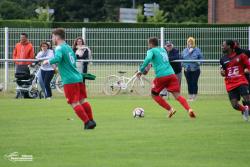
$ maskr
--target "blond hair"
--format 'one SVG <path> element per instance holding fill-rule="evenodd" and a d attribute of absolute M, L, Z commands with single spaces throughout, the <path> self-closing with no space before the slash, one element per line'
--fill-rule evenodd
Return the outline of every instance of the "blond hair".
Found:
<path fill-rule="evenodd" d="M 190 41 L 192 46 L 194 48 L 196 44 L 195 43 L 195 38 L 194 37 L 190 37 L 187 39 L 187 43 L 188 45 Z"/>

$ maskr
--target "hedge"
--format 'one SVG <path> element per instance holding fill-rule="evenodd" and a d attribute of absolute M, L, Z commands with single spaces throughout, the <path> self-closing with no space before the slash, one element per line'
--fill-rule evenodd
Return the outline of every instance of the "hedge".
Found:
<path fill-rule="evenodd" d="M 54 28 L 58 27 L 69 28 L 80 28 L 84 27 L 89 28 L 157 28 L 161 27 L 172 28 L 176 28 L 201 27 L 249 27 L 250 25 L 250 24 L 216 24 L 196 23 L 165 23 L 167 24 L 159 23 L 160 24 L 152 23 L 122 23 L 114 22 L 116 23 L 110 22 L 92 22 L 88 23 L 80 22 L 45 22 L 41 21 L 23 20 L 0 20 L 0 27 L 21 28 Z"/>

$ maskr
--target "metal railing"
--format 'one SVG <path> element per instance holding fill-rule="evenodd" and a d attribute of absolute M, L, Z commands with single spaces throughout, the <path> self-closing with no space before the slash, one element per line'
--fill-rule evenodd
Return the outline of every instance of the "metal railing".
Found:
<path fill-rule="evenodd" d="M 154 36 L 159 38 L 161 46 L 163 46 L 165 42 L 171 40 L 174 44 L 175 48 L 179 49 L 181 54 L 186 45 L 186 41 L 189 36 L 193 36 L 196 40 L 196 46 L 200 48 L 206 61 L 201 66 L 201 76 L 199 84 L 200 89 L 200 93 L 213 94 L 219 94 L 224 93 L 223 81 L 218 74 L 218 65 L 217 61 L 221 56 L 221 48 L 220 46 L 225 39 L 237 39 L 240 43 L 242 48 L 249 48 L 250 40 L 250 27 L 200 28 L 192 27 L 194 28 L 66 28 L 66 42 L 71 45 L 76 38 L 80 36 L 84 38 L 87 44 L 93 52 L 93 65 L 89 65 L 89 72 L 98 74 L 96 82 L 90 82 L 89 88 L 94 89 L 89 92 L 97 93 L 101 93 L 101 86 L 105 77 L 111 73 L 115 73 L 119 70 L 124 69 L 128 71 L 128 73 L 135 71 L 142 59 L 144 59 L 147 48 L 147 38 Z M 4 59 L 7 61 L 0 61 L 0 83 L 5 83 L 5 87 L 11 90 L 15 88 L 15 83 L 12 82 L 14 74 L 14 66 L 13 62 L 9 61 L 12 57 L 12 52 L 17 42 L 19 42 L 21 32 L 24 32 L 28 34 L 29 40 L 33 45 L 36 53 L 38 53 L 41 41 L 51 41 L 51 28 L 9 28 L 0 28 L 0 59 Z M 182 88 L 184 92 L 187 92 L 184 78 L 183 76 Z M 209 78 L 209 82 L 205 81 Z M 116 63 L 117 60 L 121 61 Z"/>
<path fill-rule="evenodd" d="M 89 73 L 92 73 L 97 76 L 96 81 L 87 81 L 88 92 L 91 94 L 99 95 L 103 94 L 103 86 L 105 82 L 107 77 L 111 75 L 119 75 L 117 71 L 125 71 L 127 76 L 131 76 L 137 71 L 139 66 L 144 60 L 91 60 L 92 63 L 89 66 Z M 219 60 L 178 60 L 178 62 L 202 62 L 201 67 L 201 75 L 199 81 L 199 94 L 224 94 L 225 92 L 224 83 L 222 78 L 219 73 L 219 63 L 218 65 Z M 0 63 L 7 62 L 9 65 L 8 69 L 5 69 L 5 75 L 7 75 L 8 80 L 6 84 L 9 90 L 15 89 L 15 83 L 13 82 L 14 78 L 14 70 L 13 65 L 14 59 L 0 59 Z M 182 86 L 182 92 L 187 94 L 187 86 L 185 78 L 183 73 Z M 152 81 L 155 76 L 152 69 L 146 77 Z M 35 62 L 39 60 L 29 59 L 20 59 L 15 61 Z"/>

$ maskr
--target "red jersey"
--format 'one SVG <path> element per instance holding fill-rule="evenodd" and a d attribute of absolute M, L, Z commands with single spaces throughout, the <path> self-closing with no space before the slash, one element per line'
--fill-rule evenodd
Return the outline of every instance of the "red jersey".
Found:
<path fill-rule="evenodd" d="M 248 85 L 248 82 L 245 76 L 244 69 L 247 68 L 250 72 L 250 64 L 247 56 L 244 54 L 243 53 L 238 55 L 234 52 L 230 55 L 226 55 L 224 56 L 220 59 L 220 63 L 223 69 L 224 71 L 225 69 L 225 82 L 226 90 L 229 91 L 230 91 L 240 86 L 241 85 Z"/>

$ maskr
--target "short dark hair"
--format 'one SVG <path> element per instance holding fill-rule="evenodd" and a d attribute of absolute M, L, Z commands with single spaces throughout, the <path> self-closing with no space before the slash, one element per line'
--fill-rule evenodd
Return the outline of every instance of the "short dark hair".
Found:
<path fill-rule="evenodd" d="M 148 42 L 151 44 L 155 46 L 158 46 L 158 38 L 156 37 L 153 37 L 149 38 Z"/>
<path fill-rule="evenodd" d="M 26 37 L 27 38 L 28 38 L 28 34 L 26 33 L 21 33 L 21 35 Z"/>
<path fill-rule="evenodd" d="M 234 49 L 235 47 L 235 42 L 232 40 L 225 40 L 226 44 L 229 46 L 230 46 L 231 49 Z"/>
<path fill-rule="evenodd" d="M 59 36 L 60 38 L 64 40 L 65 38 L 65 30 L 62 28 L 56 28 L 56 29 L 52 31 L 52 34 Z"/>

